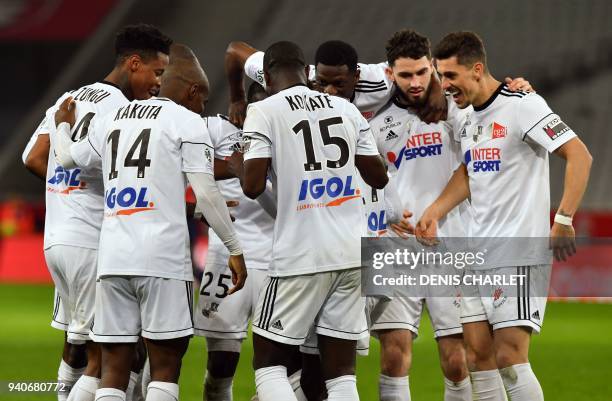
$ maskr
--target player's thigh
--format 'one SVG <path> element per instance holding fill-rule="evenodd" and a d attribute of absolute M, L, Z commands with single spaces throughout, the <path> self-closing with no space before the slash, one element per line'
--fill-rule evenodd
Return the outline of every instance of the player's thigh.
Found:
<path fill-rule="evenodd" d="M 69 326 L 68 337 L 69 341 L 85 341 L 89 339 L 89 332 L 94 319 L 95 305 L 95 293 L 97 269 L 97 250 L 77 247 L 70 247 L 64 256 L 66 258 L 70 258 L 70 262 L 66 263 L 70 266 L 69 276 L 71 308 L 71 321 Z"/>
<path fill-rule="evenodd" d="M 193 302 L 193 282 L 174 279 L 154 277 L 141 277 L 133 278 L 135 288 L 137 288 L 140 313 L 140 318 L 142 322 L 142 337 L 151 340 L 168 340 L 191 336 L 193 332 L 192 308 Z"/>
<path fill-rule="evenodd" d="M 53 310 L 52 315 L 51 326 L 59 330 L 67 332 L 70 321 L 70 312 L 68 306 L 61 298 L 56 287 L 54 290 L 54 295 Z"/>
<path fill-rule="evenodd" d="M 44 250 L 45 260 L 50 274 L 55 286 L 55 290 L 64 301 L 65 305 L 69 308 L 70 303 L 69 298 L 70 285 L 68 281 L 67 267 L 65 264 L 65 260 L 63 256 L 63 251 L 69 247 L 61 245 L 55 245 Z"/>
<path fill-rule="evenodd" d="M 425 302 L 434 332 L 435 338 L 454 335 L 460 335 L 463 331 L 460 319 L 460 315 L 461 297 L 450 294 L 438 294 L 427 297 Z"/>
<path fill-rule="evenodd" d="M 398 296 L 391 298 L 378 298 L 368 297 L 366 312 L 368 316 L 370 324 L 369 325 L 370 331 L 374 337 L 377 337 L 379 332 L 385 330 L 410 330 L 416 338 L 417 337 L 423 309 L 423 298 L 413 297 Z"/>
<path fill-rule="evenodd" d="M 261 289 L 260 294 L 253 318 L 253 332 L 261 336 L 280 343 L 292 345 L 299 345 L 303 344 L 321 309 L 327 299 L 335 279 L 334 273 L 319 273 L 315 274 L 285 277 L 267 277 Z M 361 317 L 365 319 L 363 312 Z"/>
<path fill-rule="evenodd" d="M 487 370 L 496 368 L 495 357 L 495 352 L 493 340 L 493 333 L 492 328 L 487 321 L 476 321 L 463 324 L 463 337 L 466 350 L 466 355 L 469 371 L 478 370 Z"/>
<path fill-rule="evenodd" d="M 492 276 L 508 278 L 512 276 L 523 277 L 523 281 L 517 280 L 516 284 L 485 286 L 480 287 L 481 297 L 489 322 L 495 330 L 511 327 L 523 327 L 538 334 L 543 324 L 545 310 L 546 306 L 551 267 L 550 265 L 536 265 L 534 266 L 506 267 L 492 269 L 486 273 Z"/>
<path fill-rule="evenodd" d="M 368 336 L 368 331 L 365 310 L 366 300 L 361 293 L 361 274 L 360 269 L 351 269 L 349 270 L 338 271 L 333 273 L 333 284 L 329 291 L 328 295 L 321 306 L 319 314 L 315 323 L 315 330 L 318 335 L 355 341 Z"/>
<path fill-rule="evenodd" d="M 90 335 L 93 341 L 101 343 L 137 343 L 141 333 L 141 320 L 140 307 L 137 292 L 132 282 L 133 277 L 127 276 L 109 276 L 100 278 L 96 283 L 95 300 L 95 318 Z"/>

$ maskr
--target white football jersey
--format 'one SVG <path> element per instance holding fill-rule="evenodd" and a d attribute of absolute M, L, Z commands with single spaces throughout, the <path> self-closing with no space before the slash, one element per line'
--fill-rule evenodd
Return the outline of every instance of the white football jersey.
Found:
<path fill-rule="evenodd" d="M 244 126 L 244 134 L 247 145 L 245 160 L 257 158 L 271 158 L 271 176 L 277 195 L 277 215 L 274 230 L 274 240 L 270 270 L 271 276 L 288 276 L 346 269 L 360 266 L 360 239 L 365 233 L 363 222 L 363 207 L 358 186 L 358 172 L 355 165 L 355 155 L 378 155 L 369 126 L 354 105 L 343 99 L 311 90 L 303 85 L 296 85 L 258 102 L 249 105 Z"/>
<path fill-rule="evenodd" d="M 404 208 L 414 213 L 410 220 L 414 226 L 427 207 L 441 194 L 453 173 L 461 164 L 461 149 L 456 128 L 465 117 L 467 110 L 459 110 L 450 97 L 446 99 L 449 106 L 447 120 L 429 124 L 423 122 L 413 111 L 391 101 L 370 123 L 378 149 L 387 164 L 389 173 L 395 181 Z M 468 206 L 466 202 L 453 210 L 439 222 L 438 235 L 448 237 L 463 237 L 467 235 L 466 224 L 469 220 L 466 216 Z"/>
<path fill-rule="evenodd" d="M 542 97 L 536 93 L 510 92 L 505 84 L 501 86 L 483 106 L 477 107 L 468 116 L 460 133 L 461 146 L 468 172 L 474 223 L 472 235 L 476 237 L 548 237 L 550 228 L 550 191 L 548 154 L 575 137 L 575 133 L 550 109 Z"/>
<path fill-rule="evenodd" d="M 54 245 L 66 245 L 94 249 L 98 248 L 100 231 L 103 217 L 103 185 L 99 170 L 92 168 L 81 168 L 65 169 L 54 161 L 54 143 L 51 143 L 46 175 L 46 209 L 44 243 L 45 250 Z M 72 96 L 76 103 L 76 122 L 72 129 L 72 140 L 77 141 L 81 139 L 86 140 L 89 128 L 92 123 L 112 110 L 129 102 L 118 87 L 108 82 L 98 82 L 65 94 L 59 98 L 55 105 L 47 111 L 45 120 L 37 130 L 30 141 L 33 146 L 38 135 L 48 133 L 55 128 L 54 114 L 66 97 Z"/>
<path fill-rule="evenodd" d="M 376 115 L 376 114 L 391 98 L 394 93 L 395 89 L 394 83 L 387 77 L 385 71 L 388 66 L 387 62 L 372 64 L 357 63 L 360 74 L 353 97 L 351 101 L 368 121 Z M 265 87 L 265 82 L 263 74 L 263 62 L 264 52 L 259 51 L 251 55 L 246 61 L 244 67 L 245 74 L 250 78 Z M 316 75 L 316 67 L 313 65 L 309 65 L 309 81 L 315 81 Z"/>
<path fill-rule="evenodd" d="M 230 213 L 235 217 L 234 226 L 242 247 L 246 265 L 250 269 L 268 270 L 271 257 L 274 220 L 260 205 L 257 201 L 250 199 L 244 195 L 239 180 L 236 178 L 216 181 L 221 193 L 226 200 L 239 200 L 239 205 L 230 209 Z M 204 119 L 208 128 L 214 149 L 216 158 L 221 159 L 232 156 L 233 152 L 241 149 L 242 139 L 242 131 L 231 123 L 226 117 L 220 115 L 212 117 L 208 117 Z M 216 264 L 226 264 L 229 257 L 229 252 L 223 243 L 213 230 L 209 230 L 209 241 L 207 259 L 207 263 Z"/>
<path fill-rule="evenodd" d="M 191 281 L 193 277 L 189 257 L 185 197 L 185 173 L 202 173 L 213 174 L 214 150 L 204 121 L 200 116 L 165 98 L 152 98 L 148 100 L 134 101 L 113 111 L 96 123 L 87 140 L 79 142 L 71 147 L 72 158 L 80 166 L 101 166 L 104 183 L 104 218 L 100 239 L 98 276 L 120 275 L 129 276 L 149 276 Z"/>

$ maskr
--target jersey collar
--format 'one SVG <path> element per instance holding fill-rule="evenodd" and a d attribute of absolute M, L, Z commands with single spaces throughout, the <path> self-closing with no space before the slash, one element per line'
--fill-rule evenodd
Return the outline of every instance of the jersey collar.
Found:
<path fill-rule="evenodd" d="M 97 81 L 100 83 L 112 86 L 120 90 L 121 92 L 121 88 L 117 85 L 111 82 L 104 80 L 100 81 Z"/>
<path fill-rule="evenodd" d="M 491 96 L 486 102 L 479 106 L 473 106 L 474 111 L 478 112 L 483 110 L 493 103 L 493 102 L 497 97 L 505 85 L 501 82 L 500 84 L 493 94 Z"/>

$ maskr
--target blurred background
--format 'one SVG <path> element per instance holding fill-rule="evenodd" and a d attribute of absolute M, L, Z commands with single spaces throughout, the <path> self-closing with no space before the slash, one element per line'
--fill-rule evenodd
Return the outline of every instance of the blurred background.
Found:
<path fill-rule="evenodd" d="M 94 1 L 64 0 L 0 0 L 0 68 L 5 94 L 0 100 L 0 248 L 0 281 L 48 281 L 42 251 L 45 184 L 26 170 L 21 161 L 21 153 L 44 112 L 63 92 L 102 79 L 113 67 L 113 44 L 115 32 L 124 24 L 142 22 L 155 24 L 176 41 L 192 46 L 208 74 L 211 85 L 211 98 L 206 114 L 225 113 L 228 105 L 227 86 L 223 70 L 224 50 L 231 40 L 244 40 L 260 50 L 280 39 L 295 41 L 302 46 L 308 59 L 312 60 L 316 47 L 325 40 L 340 39 L 351 43 L 358 51 L 361 62 L 374 63 L 385 60 L 384 43 L 397 29 L 412 28 L 429 37 L 433 45 L 446 33 L 457 30 L 474 30 L 485 40 L 491 72 L 499 79 L 520 76 L 525 77 L 567 124 L 577 132 L 589 148 L 594 158 L 591 181 L 575 224 L 579 237 L 612 237 L 612 138 L 607 134 L 612 106 L 612 2 L 605 0 L 574 1 L 570 0 L 461 1 L 385 1 L 345 0 L 323 1 L 272 1 L 98 0 Z M 557 157 L 551 157 L 552 207 L 558 204 L 562 188 L 564 165 Z M 195 256 L 199 265 L 203 263 L 206 245 L 203 227 L 195 226 L 197 250 Z M 598 262 L 589 262 L 574 258 L 574 264 L 607 265 L 612 258 L 612 249 L 604 247 L 598 249 Z"/>

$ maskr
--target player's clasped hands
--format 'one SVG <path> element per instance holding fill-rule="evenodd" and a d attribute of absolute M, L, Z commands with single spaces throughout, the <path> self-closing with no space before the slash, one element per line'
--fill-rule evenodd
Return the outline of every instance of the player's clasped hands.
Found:
<path fill-rule="evenodd" d="M 552 249 L 554 257 L 557 261 L 566 261 L 568 258 L 576 253 L 575 232 L 573 226 L 555 223 L 551 229 L 550 238 L 550 249 Z"/>
<path fill-rule="evenodd" d="M 428 209 L 427 209 L 417 223 L 415 230 L 415 234 L 418 241 L 424 245 L 429 246 L 434 246 L 439 243 L 439 239 L 437 233 L 437 219 L 433 217 L 432 212 Z"/>

